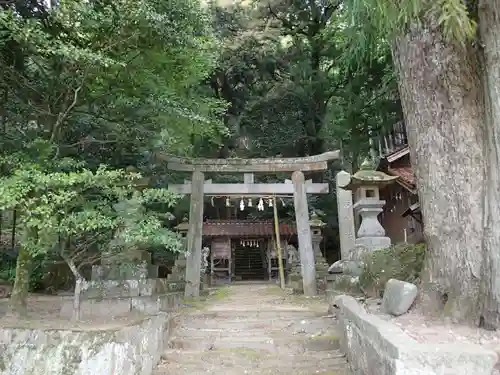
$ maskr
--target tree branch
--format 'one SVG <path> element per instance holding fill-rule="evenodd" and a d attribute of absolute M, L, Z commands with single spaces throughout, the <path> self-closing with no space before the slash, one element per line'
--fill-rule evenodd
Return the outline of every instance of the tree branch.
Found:
<path fill-rule="evenodd" d="M 268 7 L 269 11 L 274 18 L 281 22 L 284 27 L 289 29 L 292 33 L 297 34 L 301 34 L 305 36 L 308 36 L 308 34 L 304 29 L 299 27 L 295 25 L 289 20 L 284 17 L 280 17 L 272 8 L 271 4 L 269 3 L 268 2 Z"/>

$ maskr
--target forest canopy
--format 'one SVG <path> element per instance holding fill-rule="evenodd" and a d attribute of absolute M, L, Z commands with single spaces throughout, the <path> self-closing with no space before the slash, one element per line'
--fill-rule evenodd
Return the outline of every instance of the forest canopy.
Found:
<path fill-rule="evenodd" d="M 337 4 L 324 1 L 209 2 L 176 0 L 60 1 L 17 0 L 2 3 L 0 14 L 0 120 L 1 124 L 0 151 L 0 230 L 4 254 L 14 254 L 0 278 L 15 280 L 12 302 L 14 308 L 22 312 L 29 288 L 36 288 L 42 275 L 32 272 L 48 259 L 62 259 L 79 279 L 82 266 L 111 249 L 119 253 L 138 246 L 165 253 L 183 251 L 183 242 L 171 228 L 188 214 L 186 202 L 163 187 L 183 177 L 167 170 L 161 155 L 220 157 L 311 156 L 332 149 L 342 149 L 342 166 L 352 171 L 369 152 L 369 138 L 402 119 L 389 46 L 383 41 L 370 47 L 372 51 L 353 63 L 347 53 L 350 41 L 345 11 Z M 333 194 L 309 204 L 329 207 L 322 211 L 330 227 L 326 231 L 332 247 L 337 247 L 335 198 Z M 318 178 L 331 183 L 334 175 L 329 171 Z M 283 208 L 285 218 L 291 211 Z"/>

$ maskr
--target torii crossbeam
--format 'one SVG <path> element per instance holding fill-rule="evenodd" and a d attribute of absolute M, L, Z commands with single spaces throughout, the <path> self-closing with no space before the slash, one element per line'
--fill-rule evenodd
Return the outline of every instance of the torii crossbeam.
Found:
<path fill-rule="evenodd" d="M 213 196 L 236 196 L 247 197 L 268 195 L 273 196 L 291 196 L 294 192 L 294 188 L 292 180 L 287 180 L 283 183 L 262 183 L 262 184 L 250 182 L 238 183 L 212 183 L 212 180 L 205 180 L 204 185 L 204 195 Z M 306 194 L 326 194 L 330 191 L 328 183 L 313 183 L 312 180 L 307 180 L 305 183 Z M 185 179 L 184 184 L 178 184 L 170 185 L 169 188 L 179 194 L 183 194 L 188 195 L 192 193 L 192 186 L 191 181 Z M 253 174 L 245 174 L 246 176 L 250 175 L 253 181 Z"/>

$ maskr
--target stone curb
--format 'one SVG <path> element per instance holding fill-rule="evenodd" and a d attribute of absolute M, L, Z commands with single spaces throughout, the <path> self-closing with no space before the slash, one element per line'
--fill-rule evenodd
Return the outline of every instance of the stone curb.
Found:
<path fill-rule="evenodd" d="M 413 339 L 397 326 L 374 315 L 367 313 L 363 306 L 352 297 L 344 295 L 334 297 L 333 304 L 339 311 L 339 324 L 342 336 L 341 341 L 341 349 L 346 355 L 353 374 L 358 375 L 491 375 L 498 358 L 494 351 L 488 351 L 477 345 L 460 343 L 440 344 L 421 344 Z"/>

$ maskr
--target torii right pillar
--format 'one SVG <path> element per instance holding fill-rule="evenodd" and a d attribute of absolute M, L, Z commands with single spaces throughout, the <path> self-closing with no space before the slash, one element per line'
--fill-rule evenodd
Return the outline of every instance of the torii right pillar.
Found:
<path fill-rule="evenodd" d="M 309 222 L 309 215 L 304 174 L 300 171 L 295 171 L 292 175 L 292 182 L 294 186 L 294 201 L 299 249 L 304 296 L 317 296 L 316 273 L 315 258 L 312 243 L 311 229 Z"/>

